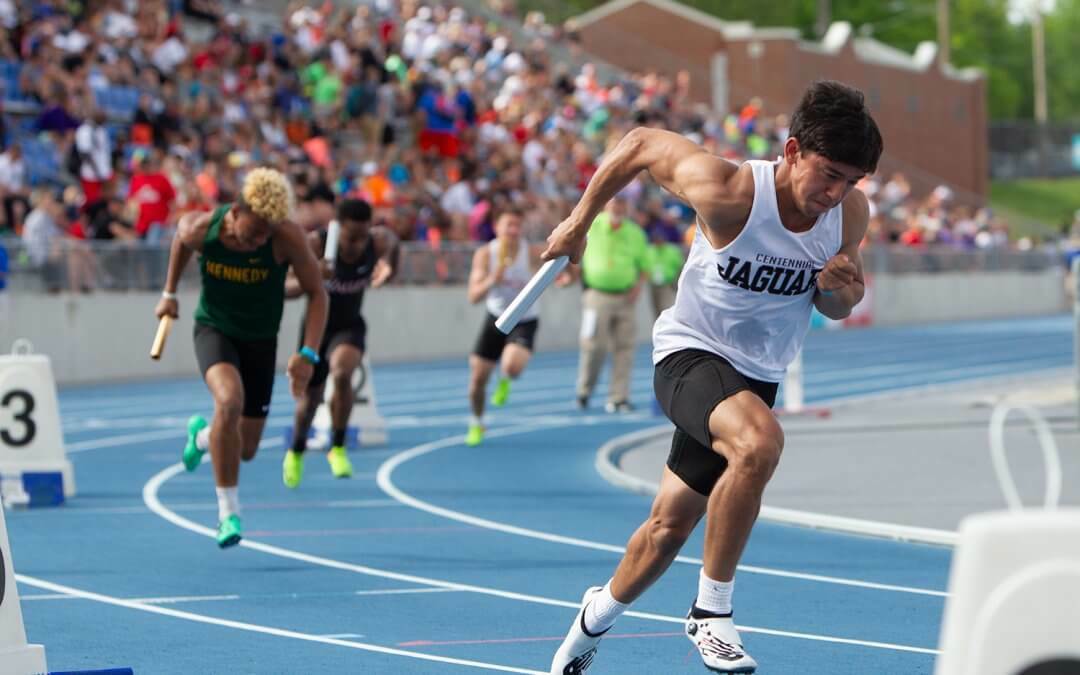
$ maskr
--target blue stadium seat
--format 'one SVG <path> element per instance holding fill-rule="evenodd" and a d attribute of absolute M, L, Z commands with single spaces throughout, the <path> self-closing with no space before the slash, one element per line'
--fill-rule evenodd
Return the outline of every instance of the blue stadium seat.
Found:
<path fill-rule="evenodd" d="M 60 159 L 56 147 L 44 137 L 38 137 L 28 136 L 20 140 L 23 150 L 28 180 L 31 186 L 38 186 L 47 183 L 61 183 Z"/>
<path fill-rule="evenodd" d="M 111 86 L 107 87 L 94 89 L 95 102 L 108 116 L 116 118 L 132 118 L 137 107 L 140 95 L 139 89 L 132 87 Z"/>

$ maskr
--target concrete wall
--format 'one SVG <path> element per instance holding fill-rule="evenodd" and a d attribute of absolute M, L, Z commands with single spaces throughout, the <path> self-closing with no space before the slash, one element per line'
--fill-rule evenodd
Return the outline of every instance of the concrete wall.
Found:
<path fill-rule="evenodd" d="M 875 277 L 871 300 L 874 308 L 873 320 L 876 325 L 899 325 L 911 323 L 1043 315 L 1066 311 L 1070 307 L 1066 294 L 1063 268 L 1056 268 L 1040 272 L 1005 271 L 1000 272 L 881 275 Z"/>
<path fill-rule="evenodd" d="M 6 315 L 0 314 L 0 351 L 7 352 L 16 337 L 30 338 L 37 352 L 49 355 L 59 384 L 171 376 L 195 376 L 197 372 L 191 341 L 191 315 L 198 295 L 190 292 L 181 296 L 182 317 L 174 326 L 161 361 L 153 363 L 147 355 L 157 326 L 152 312 L 158 296 L 150 293 L 74 295 L 13 294 Z M 878 325 L 1045 314 L 1063 311 L 1067 308 L 1062 271 L 1056 269 L 1038 273 L 1018 272 L 877 276 L 873 290 L 874 322 Z M 468 305 L 463 288 L 406 287 L 372 291 L 364 304 L 369 327 L 369 349 L 375 363 L 440 358 L 464 358 L 472 348 L 484 311 L 482 306 Z M 577 344 L 580 321 L 580 293 L 579 289 L 551 289 L 543 299 L 538 350 L 573 349 Z M 288 303 L 279 344 L 279 361 L 282 366 L 298 342 L 301 302 Z M 648 342 L 652 321 L 648 301 L 643 298 L 639 305 L 639 340 Z"/>

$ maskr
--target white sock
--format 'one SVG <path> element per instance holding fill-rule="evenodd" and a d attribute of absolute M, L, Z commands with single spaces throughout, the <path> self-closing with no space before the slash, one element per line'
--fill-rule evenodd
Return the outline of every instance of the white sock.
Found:
<path fill-rule="evenodd" d="M 219 515 L 219 521 L 224 521 L 229 515 L 240 515 L 240 509 L 238 495 L 238 487 L 217 487 L 216 491 L 218 503 Z"/>
<path fill-rule="evenodd" d="M 611 593 L 609 581 L 600 592 L 594 594 L 585 611 L 584 622 L 588 632 L 595 634 L 604 632 L 610 628 L 621 614 L 628 608 L 630 604 L 618 602 Z"/>
<path fill-rule="evenodd" d="M 471 417 L 470 424 L 474 426 L 483 426 L 483 420 L 482 416 L 472 415 Z"/>
<path fill-rule="evenodd" d="M 697 598 L 695 604 L 699 609 L 716 614 L 728 614 L 732 612 L 732 599 L 734 584 L 734 580 L 723 582 L 714 580 L 707 576 L 702 567 L 699 576 L 699 585 Z"/>
<path fill-rule="evenodd" d="M 205 451 L 209 449 L 210 445 L 210 427 L 208 426 L 202 429 L 197 433 L 195 441 L 198 449 Z"/>

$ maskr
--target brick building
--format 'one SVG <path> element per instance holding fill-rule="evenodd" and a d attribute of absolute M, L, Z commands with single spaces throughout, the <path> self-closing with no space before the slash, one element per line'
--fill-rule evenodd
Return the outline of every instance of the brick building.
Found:
<path fill-rule="evenodd" d="M 614 65 L 632 71 L 654 70 L 670 76 L 683 69 L 691 75 L 691 96 L 720 110 L 740 106 L 756 95 L 764 101 L 766 113 L 790 112 L 804 87 L 816 79 L 836 79 L 863 89 L 885 138 L 885 152 L 879 173 L 903 170 L 918 190 L 947 182 L 964 201 L 980 202 L 987 196 L 989 176 L 987 130 L 986 81 L 981 71 L 939 65 L 937 43 L 923 42 L 912 55 L 870 38 L 856 37 L 849 23 L 835 22 L 820 42 L 804 41 L 794 28 L 758 28 L 748 22 L 727 22 L 671 0 L 614 0 L 573 19 L 586 51 Z"/>

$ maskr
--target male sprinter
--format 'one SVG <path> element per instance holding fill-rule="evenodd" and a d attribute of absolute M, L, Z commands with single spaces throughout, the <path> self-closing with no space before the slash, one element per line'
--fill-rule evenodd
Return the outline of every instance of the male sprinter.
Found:
<path fill-rule="evenodd" d="M 329 296 L 328 320 L 313 375 L 304 393 L 297 398 L 292 445 L 285 454 L 283 465 L 283 483 L 290 488 L 298 487 L 303 477 L 303 454 L 306 449 L 308 433 L 319 404 L 323 401 L 325 384 L 328 376 L 333 378 L 334 388 L 329 408 L 332 426 L 331 447 L 327 457 L 333 475 L 339 479 L 352 476 L 352 466 L 347 454 L 345 437 L 354 399 L 351 376 L 361 363 L 366 346 L 366 324 L 361 314 L 365 287 L 378 288 L 392 277 L 396 264 L 398 238 L 392 231 L 382 226 L 372 226 L 372 208 L 363 199 L 345 199 L 337 209 L 340 232 L 335 261 L 332 268 L 324 264 L 325 287 Z M 325 259 L 330 252 L 325 250 L 327 238 L 325 230 L 308 234 L 308 242 L 314 254 Z M 304 292 L 298 279 L 290 275 L 286 282 L 286 297 L 295 297 Z"/>
<path fill-rule="evenodd" d="M 688 203 L 697 214 L 697 230 L 673 307 L 663 311 L 654 328 L 655 394 L 675 428 L 670 455 L 649 517 L 632 536 L 613 577 L 606 585 L 589 589 L 566 638 L 555 654 L 550 672 L 561 675 L 583 673 L 593 661 L 598 643 L 620 614 L 666 570 L 702 516 L 706 516 L 704 564 L 684 630 L 709 670 L 721 673 L 753 673 L 757 663 L 746 653 L 732 620 L 731 598 L 736 567 L 759 511 L 762 493 L 780 458 L 785 437 L 771 409 L 780 379 L 803 343 L 813 306 L 832 319 L 845 318 L 863 296 L 864 288 L 859 246 L 868 226 L 868 203 L 862 192 L 851 190 L 862 177 L 874 172 L 884 145 L 860 92 L 837 82 L 816 82 L 805 91 L 793 117 L 780 161 L 751 161 L 735 166 L 679 135 L 658 129 L 638 128 L 627 134 L 604 160 L 572 214 L 551 234 L 545 259 L 567 254 L 579 260 L 589 224 L 604 204 L 643 169 L 659 184 Z"/>
<path fill-rule="evenodd" d="M 487 381 L 498 363 L 502 374 L 490 401 L 497 407 L 505 405 L 508 400 L 511 380 L 520 376 L 530 360 L 538 326 L 539 307 L 535 306 L 529 309 L 509 335 L 505 335 L 496 328 L 495 321 L 527 283 L 539 265 L 542 245 L 530 246 L 521 234 L 523 213 L 511 207 L 500 214 L 495 225 L 495 239 L 475 251 L 467 289 L 469 302 L 475 304 L 484 299 L 487 312 L 469 360 L 470 369 L 469 398 L 472 415 L 466 438 L 466 445 L 475 446 L 482 442 L 484 431 L 483 418 Z"/>
<path fill-rule="evenodd" d="M 275 370 L 277 336 L 283 309 L 286 272 L 291 264 L 309 303 L 303 347 L 289 358 L 287 369 L 293 397 L 301 397 L 319 359 L 315 347 L 321 343 L 328 304 L 318 265 L 299 226 L 289 220 L 292 197 L 291 188 L 282 173 L 268 168 L 256 168 L 245 177 L 238 202 L 220 206 L 211 213 L 187 214 L 180 219 L 171 249 L 165 289 L 154 313 L 160 318 L 166 314 L 178 317 L 177 284 L 193 252 L 198 252 L 203 287 L 195 314 L 194 345 L 199 366 L 214 401 L 214 414 L 211 426 L 200 416 L 193 416 L 188 424 L 188 442 L 182 455 L 186 470 L 194 471 L 209 447 L 216 479 L 219 514 L 218 544 L 222 549 L 236 544 L 243 538 L 237 486 L 241 459 L 248 462 L 255 457 L 270 406 Z"/>

